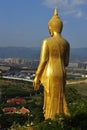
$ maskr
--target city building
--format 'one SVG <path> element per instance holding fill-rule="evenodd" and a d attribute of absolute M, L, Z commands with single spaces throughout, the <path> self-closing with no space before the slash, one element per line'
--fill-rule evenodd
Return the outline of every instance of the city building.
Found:
<path fill-rule="evenodd" d="M 87 62 L 79 62 L 78 64 L 78 68 L 83 69 L 87 69 Z"/>

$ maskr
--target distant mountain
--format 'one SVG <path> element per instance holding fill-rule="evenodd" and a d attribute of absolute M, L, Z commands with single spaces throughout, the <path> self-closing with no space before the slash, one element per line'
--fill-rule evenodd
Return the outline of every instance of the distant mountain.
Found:
<path fill-rule="evenodd" d="M 0 58 L 13 58 L 11 57 L 16 58 L 22 58 L 37 59 L 38 60 L 40 56 L 40 48 L 36 47 L 38 48 L 30 47 L 32 48 L 20 47 L 0 47 Z M 78 60 L 83 61 L 87 60 L 87 48 L 71 48 L 70 53 L 70 59 L 71 61 L 75 61 Z"/>
<path fill-rule="evenodd" d="M 34 48 L 30 47 L 32 48 L 20 47 L 0 47 L 0 58 L 24 58 L 35 59 L 39 59 L 40 52 L 40 48 Z"/>
<path fill-rule="evenodd" d="M 82 61 L 87 61 L 87 48 L 71 48 L 70 53 L 70 60 L 73 61 L 79 60 Z"/>

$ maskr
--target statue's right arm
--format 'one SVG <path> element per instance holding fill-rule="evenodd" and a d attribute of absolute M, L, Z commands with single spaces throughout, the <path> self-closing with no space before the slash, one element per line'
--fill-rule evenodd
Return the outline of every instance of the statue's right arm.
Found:
<path fill-rule="evenodd" d="M 67 41 L 66 50 L 64 62 L 65 66 L 68 66 L 69 62 L 70 52 L 70 45 Z"/>
<path fill-rule="evenodd" d="M 46 64 L 47 64 L 48 58 L 49 53 L 47 44 L 47 40 L 44 40 L 42 44 L 41 52 L 40 57 L 40 62 L 38 68 L 36 72 L 36 78 L 40 80 L 40 78 L 42 74 Z"/>

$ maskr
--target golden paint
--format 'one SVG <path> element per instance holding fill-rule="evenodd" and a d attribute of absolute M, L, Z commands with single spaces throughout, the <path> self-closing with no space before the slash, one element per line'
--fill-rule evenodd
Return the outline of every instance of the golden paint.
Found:
<path fill-rule="evenodd" d="M 40 61 L 33 84 L 34 85 L 34 89 L 37 90 L 39 89 L 40 83 L 42 83 L 44 87 L 44 103 L 43 110 L 45 119 L 52 118 L 50 119 L 55 119 L 55 115 L 58 114 L 62 114 L 69 115 L 69 114 L 65 97 L 65 88 L 66 72 L 65 67 L 68 65 L 69 61 L 69 55 L 70 47 L 68 42 L 63 38 L 62 39 L 61 33 L 63 26 L 63 24 L 61 20 L 58 15 L 57 9 L 55 9 L 54 12 L 54 14 L 50 21 L 49 20 L 48 26 L 51 37 L 47 38 L 43 41 L 42 46 L 41 52 Z"/>

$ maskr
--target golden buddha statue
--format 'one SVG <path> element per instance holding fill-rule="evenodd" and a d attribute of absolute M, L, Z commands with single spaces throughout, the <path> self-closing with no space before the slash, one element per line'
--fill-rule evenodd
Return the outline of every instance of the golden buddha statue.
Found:
<path fill-rule="evenodd" d="M 41 52 L 40 61 L 33 84 L 35 90 L 38 90 L 40 85 L 40 82 L 44 87 L 44 103 L 43 110 L 45 119 L 52 118 L 50 119 L 55 119 L 55 115 L 58 114 L 62 114 L 69 115 L 69 114 L 65 97 L 65 90 L 66 76 L 66 72 L 65 67 L 68 65 L 69 61 L 69 55 L 70 47 L 68 42 L 63 38 L 62 38 L 61 34 L 63 26 L 63 24 L 61 20 L 58 15 L 57 9 L 54 10 L 54 15 L 51 20 L 50 20 L 48 24 L 49 32 L 51 36 L 52 37 L 47 38 L 43 40 Z"/>

